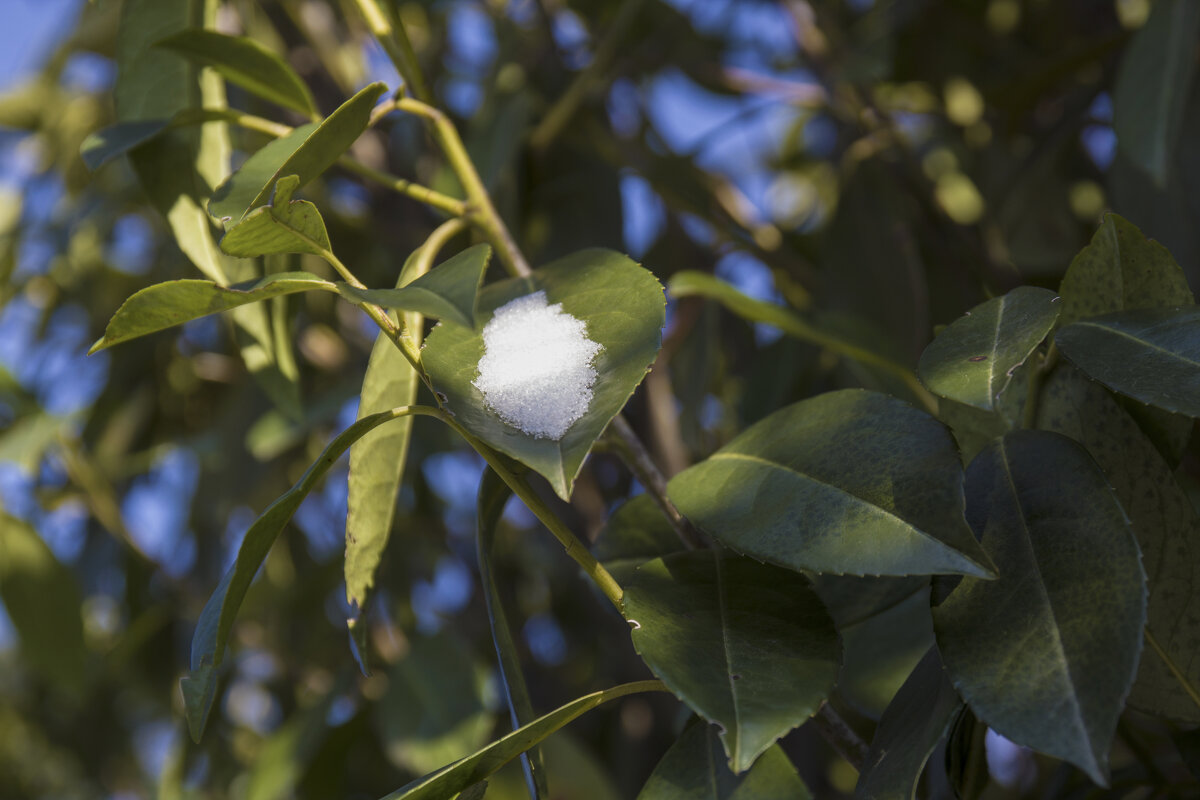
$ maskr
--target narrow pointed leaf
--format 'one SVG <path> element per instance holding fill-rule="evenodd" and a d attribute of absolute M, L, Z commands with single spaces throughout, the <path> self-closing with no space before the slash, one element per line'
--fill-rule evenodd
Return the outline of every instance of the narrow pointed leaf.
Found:
<path fill-rule="evenodd" d="M 808 719 L 825 699 L 837 676 L 841 647 L 833 621 L 803 575 L 716 550 L 682 552 L 641 565 L 625 592 L 625 615 L 631 626 L 634 646 L 652 671 L 679 697 L 704 718 L 719 725 L 730 768 L 736 773 L 745 772 L 776 740 Z"/>
<path fill-rule="evenodd" d="M 855 800 L 914 800 L 919 779 L 930 756 L 947 733 L 964 706 L 946 675 L 936 649 L 931 648 L 900 689 L 881 717 L 855 789 Z"/>
<path fill-rule="evenodd" d="M 779 745 L 768 748 L 749 770 L 741 775 L 733 774 L 725 764 L 720 741 L 713 726 L 694 717 L 656 767 L 639 794 L 637 800 L 805 800 L 812 795 Z"/>
<path fill-rule="evenodd" d="M 1008 386 L 1017 367 L 1024 363 L 1054 326 L 1060 306 L 1054 293 L 1037 287 L 1019 287 L 1002 296 L 994 298 L 976 307 L 942 331 L 921 356 L 917 373 L 925 386 L 936 395 L 989 411 L 995 408 L 1001 394 Z"/>
<path fill-rule="evenodd" d="M 170 36 L 158 42 L 156 46 L 170 51 L 198 65 L 212 67 L 227 80 L 266 100 L 307 115 L 317 114 L 316 105 L 307 87 L 291 67 L 280 57 L 251 38 L 227 35 L 207 30 L 188 30 Z"/>
<path fill-rule="evenodd" d="M 379 425 L 405 415 L 407 410 L 398 409 L 379 413 L 359 420 L 336 437 L 294 485 L 267 508 L 246 532 L 234 564 L 226 573 L 205 606 L 198 620 L 192 641 L 190 674 L 181 681 L 187 705 L 187 717 L 193 739 L 198 741 L 204 730 L 215 696 L 216 667 L 222 663 L 226 646 L 236 615 L 254 577 L 278 535 L 304 499 L 342 453 L 355 441 Z"/>
<path fill-rule="evenodd" d="M 534 271 L 530 277 L 510 279 L 486 286 L 480 294 L 478 319 L 474 330 L 444 324 L 433 329 L 421 358 L 436 388 L 447 396 L 447 406 L 470 433 L 548 478 L 558 496 L 567 499 L 589 449 L 641 381 L 658 353 L 665 314 L 665 302 L 661 287 L 652 274 L 617 252 L 596 249 L 580 251 Z M 484 350 L 481 329 L 495 309 L 516 298 L 544 289 L 550 304 L 562 303 L 563 311 L 585 322 L 588 337 L 603 347 L 592 363 L 598 375 L 587 412 L 567 430 L 562 440 L 533 437 L 509 425 L 487 407 L 479 390 L 473 385 Z"/>
<path fill-rule="evenodd" d="M 1200 415 L 1200 307 L 1123 311 L 1073 323 L 1057 333 L 1055 340 L 1062 354 L 1089 376 L 1116 392 L 1157 408 L 1195 418 Z"/>
<path fill-rule="evenodd" d="M 219 219 L 238 221 L 250 210 L 265 203 L 272 193 L 275 180 L 280 176 L 295 175 L 299 177 L 299 187 L 304 186 L 334 164 L 366 129 L 372 108 L 386 87 L 381 83 L 372 83 L 353 96 L 321 122 L 299 127 L 286 136 L 272 142 L 254 155 L 215 190 L 208 207 L 210 214 Z"/>
<path fill-rule="evenodd" d="M 519 652 L 508 621 L 493 566 L 492 553 L 497 528 L 512 492 L 491 469 L 485 469 L 478 494 L 477 507 L 477 557 L 493 641 L 514 730 L 533 721 L 536 717 L 520 662 Z M 530 795 L 533 800 L 543 800 L 550 797 L 543 754 L 540 747 L 535 746 L 521 756 Z"/>
<path fill-rule="evenodd" d="M 359 289 L 344 284 L 340 289 L 341 293 L 353 302 L 369 302 L 386 308 L 419 312 L 423 315 L 452 322 L 469 329 L 475 327 L 475 312 L 482 280 L 492 253 L 490 246 L 481 244 L 467 249 L 402 287 L 391 289 Z"/>
<path fill-rule="evenodd" d="M 186 279 L 156 284 L 138 292 L 125 301 L 108 324 L 104 337 L 91 348 L 90 352 L 95 352 L 137 337 L 169 328 L 200 317 L 283 295 L 312 290 L 336 291 L 336 285 L 309 273 L 295 272 L 276 274 L 251 282 L 231 287 L 225 287 L 211 281 Z"/>
<path fill-rule="evenodd" d="M 933 612 L 938 647 L 956 689 L 980 719 L 1008 739 L 1075 764 L 1100 785 L 1107 784 L 1109 746 L 1136 673 L 1146 615 L 1146 582 L 1136 541 L 1121 506 L 1100 469 L 1082 447 L 1066 437 L 1043 431 L 1022 430 L 1010 433 L 976 458 L 967 470 L 968 516 L 996 563 L 1000 578 L 987 582 L 968 577 Z"/>
<path fill-rule="evenodd" d="M 859 389 L 826 393 L 786 407 L 751 426 L 708 459 L 675 476 L 667 486 L 671 498 L 692 521 L 732 549 L 792 569 L 860 575 L 991 574 L 989 560 L 970 531 L 963 516 L 962 472 L 957 451 L 948 430 L 928 415 L 895 398 Z"/>
<path fill-rule="evenodd" d="M 291 199 L 299 183 L 299 177 L 292 175 L 279 178 L 275 184 L 274 195 L 270 204 L 253 210 L 221 238 L 220 247 L 227 254 L 240 257 L 252 257 L 275 254 L 300 253 L 321 255 L 332 250 L 324 222 L 316 206 L 308 201 Z"/>
<path fill-rule="evenodd" d="M 581 697 L 518 729 L 469 756 L 386 796 L 383 800 L 441 800 L 466 789 L 493 774 L 510 761 L 583 714 L 605 702 L 639 692 L 664 690 L 660 681 L 639 681 L 621 685 Z"/>

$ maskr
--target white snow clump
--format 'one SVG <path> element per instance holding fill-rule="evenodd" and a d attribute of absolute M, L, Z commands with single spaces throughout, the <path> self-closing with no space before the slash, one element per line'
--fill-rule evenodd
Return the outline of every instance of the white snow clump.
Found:
<path fill-rule="evenodd" d="M 586 323 L 562 310 L 561 303 L 549 304 L 544 290 L 515 299 L 498 308 L 483 330 L 484 354 L 478 364 L 478 376 L 472 383 L 482 393 L 486 406 L 508 424 L 533 437 L 561 440 L 571 425 L 586 413 L 593 396 L 592 387 L 598 375 L 591 362 L 604 348 L 587 337 Z"/>

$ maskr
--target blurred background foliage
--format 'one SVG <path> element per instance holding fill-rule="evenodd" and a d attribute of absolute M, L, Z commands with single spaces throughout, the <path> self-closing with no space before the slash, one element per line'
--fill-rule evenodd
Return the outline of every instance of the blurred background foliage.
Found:
<path fill-rule="evenodd" d="M 186 738 L 178 689 L 194 621 L 257 512 L 287 488 L 353 414 L 373 335 L 364 317 L 320 292 L 273 302 L 280 354 L 300 385 L 301 413 L 279 410 L 242 365 L 228 320 L 209 318 L 90 357 L 83 355 L 121 301 L 142 285 L 196 275 L 122 159 L 89 175 L 77 154 L 84 136 L 112 121 L 118 0 L 7 0 L 0 71 L 0 798 L 375 798 L 508 730 L 474 559 L 474 501 L 483 463 L 437 427 L 419 423 L 375 602 L 368 610 L 373 674 L 363 677 L 348 648 L 341 566 L 346 507 L 345 461 L 305 503 L 272 552 L 235 626 L 233 662 L 214 723 L 200 746 Z M 816 324 L 912 364 L 935 330 L 985 298 L 1025 282 L 1054 287 L 1106 208 L 1118 211 L 1171 249 L 1196 286 L 1200 261 L 1197 136 L 1200 88 L 1182 80 L 1181 128 L 1156 176 L 1116 143 L 1117 88 L 1136 32 L 1173 0 L 497 0 L 402 0 L 396 6 L 440 103 L 452 112 L 500 208 L 535 265 L 584 246 L 627 251 L 665 281 L 682 269 L 709 271 L 758 299 L 790 305 Z M 788 402 L 835 387 L 866 386 L 907 394 L 899 383 L 693 297 L 670 301 L 663 354 L 627 412 L 670 474 L 712 451 L 739 429 Z M 519 629 L 535 706 L 542 712 L 585 692 L 645 676 L 620 620 L 587 589 L 557 545 L 514 500 L 499 539 L 497 566 Z M 216 25 L 285 53 L 326 113 L 371 80 L 400 81 L 347 2 L 336 0 L 224 0 Z M 592 713 L 552 740 L 547 754 L 556 798 L 633 797 L 684 720 L 671 697 L 632 697 Z M 307 191 L 322 210 L 338 253 L 371 286 L 391 286 L 402 262 L 438 221 L 427 208 L 335 169 Z M 841 690 L 854 720 L 868 726 L 931 642 L 928 606 L 922 594 L 848 630 Z M 396 116 L 361 137 L 354 158 L 452 193 L 455 180 L 413 119 Z M 590 539 L 637 485 L 612 454 L 594 454 L 564 515 Z M 806 728 L 783 744 L 819 797 L 850 792 L 855 774 Z M 1043 789 L 1054 766 L 989 738 L 990 797 Z M 295 125 L 299 121 L 231 87 L 230 105 Z M 521 797 L 519 769 L 494 780 L 487 797 Z M 264 144 L 257 134 L 233 130 L 237 161 Z M 316 259 L 298 257 L 278 266 L 328 273 Z"/>

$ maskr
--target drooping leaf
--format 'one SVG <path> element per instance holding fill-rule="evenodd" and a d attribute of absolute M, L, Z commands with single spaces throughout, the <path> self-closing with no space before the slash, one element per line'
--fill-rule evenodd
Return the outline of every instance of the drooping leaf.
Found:
<path fill-rule="evenodd" d="M 75 577 L 56 557 L 36 531 L 25 522 L 0 511 L 0 599 L 17 634 L 21 653 L 36 673 L 43 675 L 60 688 L 76 691 L 83 687 L 87 668 L 87 651 L 84 641 L 81 611 L 82 599 Z"/>
<path fill-rule="evenodd" d="M 951 434 L 933 418 L 895 398 L 859 389 L 826 393 L 786 407 L 745 430 L 708 459 L 673 477 L 667 488 L 672 499 L 690 520 L 732 549 L 793 569 L 860 575 L 922 575 L 942 573 L 990 575 L 989 560 L 963 520 L 962 471 Z"/>
<path fill-rule="evenodd" d="M 108 324 L 105 334 L 88 352 L 93 353 L 140 336 L 169 328 L 200 317 L 287 294 L 315 290 L 337 292 L 337 285 L 309 273 L 277 273 L 255 281 L 231 287 L 225 287 L 211 281 L 186 279 L 155 284 L 136 293 L 123 303 Z"/>
<path fill-rule="evenodd" d="M 480 484 L 477 503 L 477 557 L 493 641 L 514 729 L 533 721 L 536 717 L 520 662 L 519 652 L 509 624 L 492 564 L 492 552 L 497 528 L 512 490 L 490 469 L 486 469 Z M 540 747 L 535 746 L 521 756 L 527 784 L 532 800 L 544 800 L 550 796 L 544 760 Z"/>
<path fill-rule="evenodd" d="M 373 303 L 385 308 L 415 311 L 427 316 L 452 322 L 469 329 L 474 329 L 476 308 L 479 301 L 480 286 L 492 251 L 489 245 L 479 244 L 465 250 L 404 286 L 392 289 L 359 289 L 344 284 L 340 289 L 342 294 L 353 301 Z"/>
<path fill-rule="evenodd" d="M 211 67 L 227 80 L 266 100 L 307 115 L 316 115 L 317 109 L 309 89 L 291 67 L 279 56 L 251 38 L 227 35 L 207 30 L 189 30 L 177 33 L 160 40 L 156 46 L 170 51 L 196 64 Z"/>
<path fill-rule="evenodd" d="M 1141 549 L 1149 587 L 1146 628 L 1196 695 L 1200 692 L 1200 653 L 1194 645 L 1200 636 L 1200 518 L 1166 462 L 1128 414 L 1108 392 L 1067 365 L 1060 365 L 1043 384 L 1037 419 L 1040 428 L 1067 435 L 1084 445 L 1103 471 L 1131 521 Z M 1190 723 L 1200 722 L 1200 707 L 1172 669 L 1151 647 L 1143 651 L 1129 703 L 1148 712 Z"/>
<path fill-rule="evenodd" d="M 298 176 L 290 175 L 278 179 L 275 184 L 274 194 L 270 204 L 253 210 L 238 224 L 229 229 L 220 241 L 220 248 L 230 256 L 249 257 L 286 253 L 304 253 L 321 255 L 332 250 L 324 222 L 316 206 L 309 201 L 291 199 L 299 183 Z"/>
<path fill-rule="evenodd" d="M 386 796 L 381 800 L 441 800 L 465 789 L 488 777 L 514 758 L 545 739 L 559 729 L 588 711 L 607 701 L 639 692 L 665 690 L 661 682 L 655 680 L 628 683 L 581 697 L 518 729 L 469 756 Z"/>
<path fill-rule="evenodd" d="M 995 561 L 1000 577 L 987 583 L 968 576 L 933 612 L 937 644 L 956 689 L 980 719 L 1010 740 L 1074 763 L 1101 785 L 1107 784 L 1107 752 L 1136 672 L 1146 614 L 1146 581 L 1136 540 L 1120 504 L 1096 464 L 1082 447 L 1066 437 L 1042 431 L 1020 430 L 1007 435 L 973 461 L 967 472 L 968 516 Z"/>
<path fill-rule="evenodd" d="M 647 561 L 685 549 L 678 536 L 650 494 L 640 494 L 629 499 L 610 515 L 593 546 L 593 554 L 605 567 L 619 584 L 624 585 L 632 578 L 636 568 Z"/>
<path fill-rule="evenodd" d="M 1089 376 L 1116 392 L 1161 409 L 1195 418 L 1200 417 L 1200 323 L 1200 307 L 1191 306 L 1177 309 L 1151 309 L 1119 312 L 1073 323 L 1057 332 L 1055 340 L 1062 354 Z"/>
<path fill-rule="evenodd" d="M 374 105 L 386 88 L 383 83 L 373 83 L 358 92 L 322 121 L 299 127 L 286 136 L 272 142 L 254 155 L 215 190 L 207 208 L 213 217 L 236 223 L 251 209 L 263 204 L 271 195 L 275 180 L 281 176 L 294 175 L 299 177 L 298 187 L 302 187 L 325 171 L 343 155 L 366 128 Z"/>
<path fill-rule="evenodd" d="M 926 349 L 920 358 L 918 373 L 922 381 L 934 394 L 989 411 L 994 410 L 1001 394 L 1008 386 L 1017 367 L 1024 363 L 1054 326 L 1060 306 L 1054 293 L 1037 287 L 1019 287 L 1006 294 L 992 299 L 976 307 L 947 327 Z"/>
<path fill-rule="evenodd" d="M 355 441 L 379 425 L 405 415 L 398 409 L 372 415 L 359 420 L 333 439 L 320 456 L 291 488 L 270 505 L 246 532 L 234 564 L 225 574 L 202 611 L 193 635 L 191 653 L 191 672 L 181 680 L 189 727 L 193 739 L 200 741 L 215 695 L 218 668 L 223 661 L 225 649 L 236 614 L 254 577 L 276 538 L 306 496 L 345 450 Z"/>
<path fill-rule="evenodd" d="M 948 731 L 963 705 L 945 673 L 936 649 L 931 648 L 900 689 L 883 714 L 872 741 L 855 790 L 856 800 L 911 800 L 915 798 L 918 781 L 930 756 Z"/>
<path fill-rule="evenodd" d="M 470 433 L 546 477 L 560 497 L 567 498 L 587 453 L 613 417 L 620 411 L 656 356 L 660 345 L 665 303 L 661 288 L 654 276 L 624 256 L 609 250 L 584 250 L 535 270 L 530 277 L 505 280 L 485 287 L 479 297 L 479 316 L 475 330 L 441 324 L 432 332 L 423 351 L 423 362 L 436 388 L 447 396 L 447 407 Z M 559 440 L 536 438 L 508 425 L 487 407 L 479 390 L 473 385 L 484 350 L 481 329 L 495 309 L 516 298 L 544 289 L 550 304 L 562 303 L 563 311 L 585 322 L 588 337 L 603 347 L 592 363 L 598 375 L 588 410 Z"/>
<path fill-rule="evenodd" d="M 637 800 L 805 800 L 812 795 L 779 745 L 769 747 L 747 772 L 737 776 L 729 770 L 722 753 L 721 745 L 713 726 L 697 718 L 693 718 L 656 767 L 639 794 Z"/>
<path fill-rule="evenodd" d="M 1148 20 L 1135 36 L 1126 51 L 1117 78 L 1114 94 L 1114 127 L 1120 148 L 1161 187 L 1166 184 L 1175 144 L 1180 132 L 1188 90 L 1195 72 L 1195 44 L 1200 31 L 1200 6 L 1188 0 L 1161 0 L 1153 5 Z"/>
<path fill-rule="evenodd" d="M 832 619 L 802 575 L 714 549 L 679 553 L 641 565 L 625 591 L 625 615 L 631 626 L 634 646 L 652 671 L 697 713 L 720 726 L 730 769 L 741 774 L 780 737 L 809 718 L 825 698 L 836 679 L 841 648 Z"/>

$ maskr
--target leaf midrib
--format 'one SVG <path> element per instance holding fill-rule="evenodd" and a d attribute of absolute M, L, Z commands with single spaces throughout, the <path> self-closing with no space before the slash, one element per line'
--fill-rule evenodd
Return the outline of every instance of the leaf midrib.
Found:
<path fill-rule="evenodd" d="M 1072 324 L 1082 328 L 1092 328 L 1103 334 L 1107 334 L 1123 338 L 1144 346 L 1148 349 L 1191 367 L 1200 369 L 1200 362 L 1183 356 L 1165 348 L 1151 341 L 1117 327 L 1100 323 L 1096 321 L 1080 321 Z"/>

